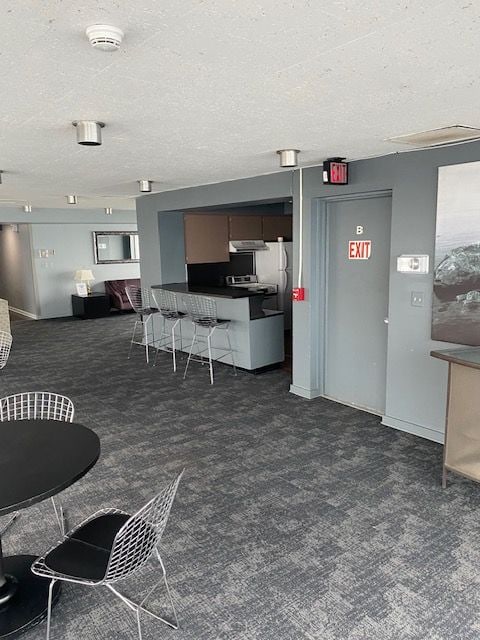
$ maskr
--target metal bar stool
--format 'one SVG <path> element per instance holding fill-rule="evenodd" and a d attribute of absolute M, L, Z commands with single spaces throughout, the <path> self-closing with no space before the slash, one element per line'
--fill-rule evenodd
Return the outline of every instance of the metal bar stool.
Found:
<path fill-rule="evenodd" d="M 160 337 L 155 345 L 157 349 L 154 362 L 155 367 L 159 350 L 172 352 L 173 366 L 173 371 L 176 372 L 177 368 L 176 360 L 177 342 L 179 341 L 181 351 L 183 347 L 181 320 L 185 317 L 185 313 L 179 311 L 178 308 L 177 296 L 174 292 L 162 289 L 156 291 L 152 291 L 152 297 L 155 305 L 159 310 L 163 320 L 162 331 Z M 167 323 L 172 322 L 171 328 L 167 330 Z M 176 336 L 176 330 L 178 326 L 180 335 Z"/>
<path fill-rule="evenodd" d="M 207 360 L 208 358 L 210 377 L 210 383 L 214 384 L 214 375 L 212 353 L 212 339 L 214 332 L 218 329 L 224 330 L 228 347 L 213 347 L 217 351 L 222 351 L 226 353 L 215 359 L 219 360 L 229 355 L 231 356 L 234 374 L 236 376 L 236 367 L 228 329 L 230 320 L 220 319 L 217 316 L 216 304 L 214 300 L 208 297 L 191 295 L 186 297 L 185 302 L 189 318 L 193 324 L 194 332 L 184 373 L 184 379 L 186 378 L 188 367 L 191 360 L 205 363 L 205 359 L 202 354 L 208 352 Z M 207 344 L 206 348 L 198 349 L 199 344 Z M 202 328 L 207 330 L 206 335 L 201 333 Z M 194 352 L 195 345 L 197 345 L 197 350 Z"/>
<path fill-rule="evenodd" d="M 130 359 L 133 344 L 137 344 L 145 346 L 146 362 L 149 363 L 149 346 L 154 346 L 155 341 L 154 336 L 153 315 L 160 310 L 152 308 L 149 289 L 133 286 L 126 286 L 125 291 L 129 301 L 133 309 L 137 315 L 131 339 L 128 357 Z M 141 342 L 135 339 L 137 328 L 139 324 L 141 325 L 143 338 Z M 150 322 L 151 328 L 151 340 L 149 340 L 148 326 Z"/>

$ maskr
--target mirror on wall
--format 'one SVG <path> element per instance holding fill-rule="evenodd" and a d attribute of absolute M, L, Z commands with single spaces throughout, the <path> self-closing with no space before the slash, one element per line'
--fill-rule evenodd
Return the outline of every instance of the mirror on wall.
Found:
<path fill-rule="evenodd" d="M 94 252 L 95 264 L 130 263 L 139 262 L 139 240 L 137 232 L 123 231 L 106 231 L 104 232 L 93 232 Z"/>

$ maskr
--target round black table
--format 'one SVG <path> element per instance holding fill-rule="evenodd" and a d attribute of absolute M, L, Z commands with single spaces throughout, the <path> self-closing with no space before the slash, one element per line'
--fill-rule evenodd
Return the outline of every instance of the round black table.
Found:
<path fill-rule="evenodd" d="M 0 516 L 29 506 L 55 495 L 71 485 L 83 476 L 94 466 L 100 455 L 100 444 L 98 436 L 91 430 L 79 424 L 48 420 L 20 420 L 0 423 Z M 33 575 L 30 568 L 36 557 L 32 555 L 3 556 L 0 536 L 0 638 L 11 638 L 41 621 L 46 616 L 49 580 Z"/>

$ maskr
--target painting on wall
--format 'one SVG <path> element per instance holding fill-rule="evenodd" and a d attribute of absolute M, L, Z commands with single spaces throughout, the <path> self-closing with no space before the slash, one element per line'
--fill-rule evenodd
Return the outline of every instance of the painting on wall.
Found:
<path fill-rule="evenodd" d="M 432 327 L 432 339 L 460 344 L 476 346 L 480 346 L 480 161 L 464 164 L 440 167 L 438 178 L 436 237 L 434 271 Z"/>

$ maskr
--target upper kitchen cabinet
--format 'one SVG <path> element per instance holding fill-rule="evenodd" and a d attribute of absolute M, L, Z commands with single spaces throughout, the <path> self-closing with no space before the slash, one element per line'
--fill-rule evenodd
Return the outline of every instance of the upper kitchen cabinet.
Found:
<path fill-rule="evenodd" d="M 267 242 L 276 242 L 278 237 L 283 237 L 285 241 L 292 241 L 292 215 L 275 215 L 273 216 L 262 216 L 263 230 L 263 240 Z"/>
<path fill-rule="evenodd" d="M 225 262 L 229 262 L 229 223 L 227 215 L 193 214 L 185 214 L 184 218 L 185 230 L 185 252 L 187 264 Z"/>
<path fill-rule="evenodd" d="M 262 216 L 248 215 L 235 215 L 229 217 L 229 236 L 230 240 L 262 240 Z"/>

